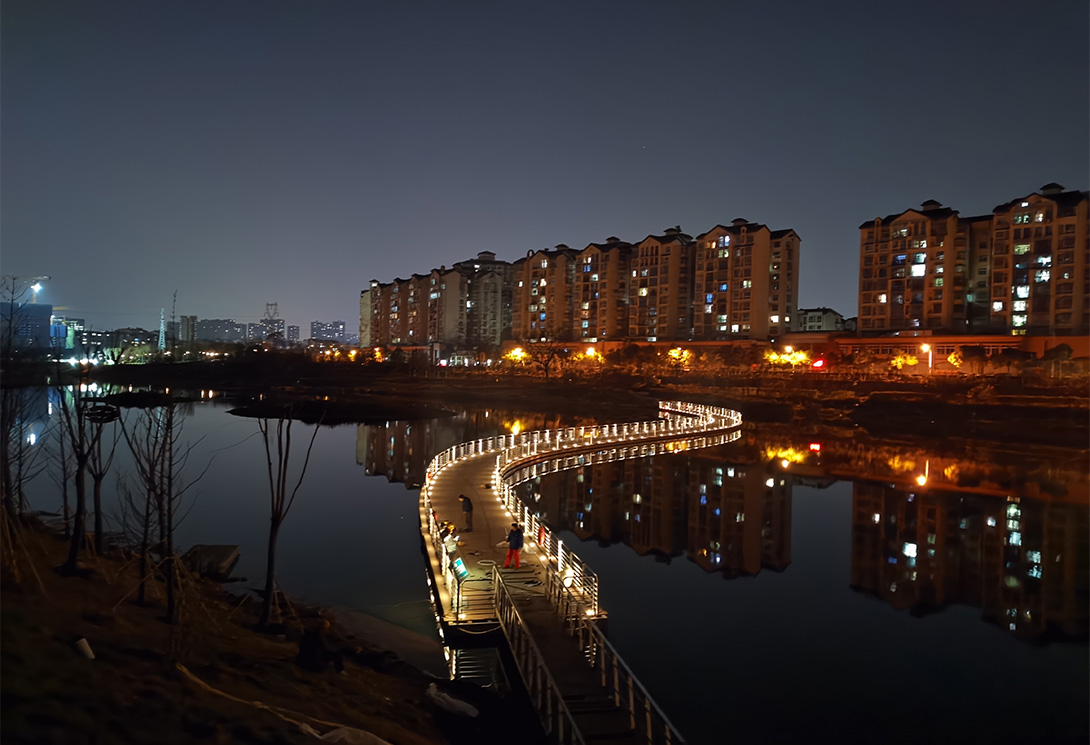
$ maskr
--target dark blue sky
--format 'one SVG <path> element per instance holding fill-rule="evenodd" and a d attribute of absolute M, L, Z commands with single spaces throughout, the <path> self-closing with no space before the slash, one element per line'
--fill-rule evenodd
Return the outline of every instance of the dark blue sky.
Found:
<path fill-rule="evenodd" d="M 176 288 L 178 313 L 256 321 L 271 301 L 290 325 L 337 319 L 356 326 L 359 294 L 371 278 L 387 281 L 491 251 L 507 261 L 562 242 L 578 249 L 614 234 L 631 242 L 676 223 L 693 234 L 738 217 L 798 231 L 803 241 L 800 304 L 856 313 L 859 223 L 933 199 L 972 215 L 1055 181 L 1080 190 L 1088 187 L 1088 72 L 1090 13 L 1085 0 L 1047 2 L 548 2 L 84 2 L 4 0 L 0 39 L 0 106 L 2 146 L 0 240 L 3 274 L 53 276 L 40 298 L 102 329 L 131 324 L 154 328 Z"/>

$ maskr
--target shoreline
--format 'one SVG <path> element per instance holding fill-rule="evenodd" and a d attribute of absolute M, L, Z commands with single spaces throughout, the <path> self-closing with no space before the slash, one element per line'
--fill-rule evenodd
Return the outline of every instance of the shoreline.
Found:
<path fill-rule="evenodd" d="M 443 659 L 437 640 L 432 647 L 422 635 L 361 612 L 291 602 L 284 621 L 271 633 L 254 630 L 258 603 L 247 602 L 215 581 L 184 575 L 180 586 L 181 620 L 174 626 L 162 622 L 161 583 L 149 583 L 149 603 L 135 605 L 135 563 L 117 548 L 96 557 L 87 551 L 80 577 L 62 576 L 54 570 L 63 563 L 68 547 L 60 534 L 36 520 L 18 520 L 16 541 L 7 541 L 0 608 L 3 669 L 0 685 L 4 706 L 4 742 L 85 742 L 96 735 L 100 742 L 155 742 L 165 745 L 196 742 L 312 743 L 314 739 L 299 728 L 304 723 L 322 734 L 342 725 L 365 731 L 387 741 L 409 745 L 470 743 L 500 739 L 527 712 L 476 687 L 446 680 L 444 667 L 417 663 Z M 352 651 L 346 658 L 346 674 L 306 672 L 295 663 L 299 633 L 323 613 L 337 620 L 332 640 Z M 458 717 L 437 707 L 427 693 L 430 684 L 479 708 L 479 718 Z M 79 649 L 85 642 L 94 659 Z"/>

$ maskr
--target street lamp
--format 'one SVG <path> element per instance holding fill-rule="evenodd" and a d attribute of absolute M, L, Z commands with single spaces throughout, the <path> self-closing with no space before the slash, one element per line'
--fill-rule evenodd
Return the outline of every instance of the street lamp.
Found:
<path fill-rule="evenodd" d="M 933 351 L 930 344 L 925 343 L 921 345 L 920 350 L 928 354 L 928 372 L 930 376 L 933 366 Z"/>

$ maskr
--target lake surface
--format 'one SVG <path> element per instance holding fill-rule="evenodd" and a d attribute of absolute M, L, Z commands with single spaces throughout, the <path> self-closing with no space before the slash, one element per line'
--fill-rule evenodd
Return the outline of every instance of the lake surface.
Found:
<path fill-rule="evenodd" d="M 611 640 L 689 742 L 696 745 L 724 742 L 1038 742 L 1087 740 L 1090 687 L 1086 639 L 1090 606 L 1090 528 L 1085 451 L 1020 452 L 972 443 L 911 443 L 801 438 L 783 425 L 749 427 L 740 441 L 713 449 L 604 465 L 552 475 L 520 488 L 600 577 Z M 364 612 L 433 636 L 419 537 L 417 485 L 432 454 L 463 440 L 502 432 L 580 423 L 537 414 L 484 411 L 435 420 L 321 428 L 299 496 L 280 533 L 278 579 L 290 596 Z M 206 401 L 189 407 L 182 440 L 196 443 L 187 475 L 194 476 L 210 463 L 177 530 L 177 544 L 238 543 L 243 556 L 235 573 L 261 583 L 269 513 L 264 451 L 255 421 L 231 416 L 221 404 Z M 40 477 L 28 492 L 34 509 L 58 510 L 57 487 Z M 293 438 L 297 473 L 311 428 L 296 423 Z M 130 470 L 123 452 L 107 484 Z M 39 428 L 46 443 L 44 403 Z"/>

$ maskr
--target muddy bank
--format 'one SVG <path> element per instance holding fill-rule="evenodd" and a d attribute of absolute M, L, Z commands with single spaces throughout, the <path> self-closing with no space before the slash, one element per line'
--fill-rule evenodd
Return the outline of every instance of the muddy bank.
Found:
<path fill-rule="evenodd" d="M 286 612 L 286 622 L 278 635 L 255 632 L 257 602 L 229 594 L 214 583 L 189 577 L 184 583 L 180 625 L 163 623 L 162 588 L 153 584 L 146 608 L 134 605 L 132 591 L 136 582 L 132 563 L 122 554 L 86 558 L 87 577 L 62 577 L 53 570 L 63 562 L 67 545 L 53 532 L 33 523 L 20 529 L 14 554 L 5 555 L 0 612 L 1 693 L 4 743 L 313 743 L 315 738 L 300 731 L 303 723 L 322 734 L 342 725 L 368 731 L 391 743 L 414 745 L 502 741 L 505 732 L 520 731 L 520 741 L 533 742 L 533 712 L 517 702 L 505 701 L 475 686 L 452 683 L 435 679 L 391 650 L 383 637 L 394 632 L 380 623 L 350 623 L 335 632 L 348 654 L 345 674 L 308 672 L 295 664 L 298 635 L 317 610 L 294 604 Z M 457 717 L 438 708 L 425 692 L 432 682 L 482 710 L 479 718 Z M 75 645 L 84 638 L 95 657 L 89 660 Z M 404 648 L 408 640 L 400 638 L 393 646 Z"/>

